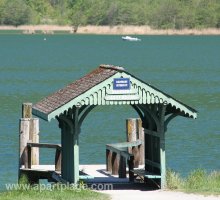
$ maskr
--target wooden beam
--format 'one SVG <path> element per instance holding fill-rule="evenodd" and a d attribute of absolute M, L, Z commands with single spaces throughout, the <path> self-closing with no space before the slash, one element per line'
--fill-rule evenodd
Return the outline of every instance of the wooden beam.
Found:
<path fill-rule="evenodd" d="M 157 113 L 154 113 L 148 106 L 150 105 L 140 105 L 141 109 L 144 111 L 145 115 L 149 115 L 151 118 L 151 120 L 152 118 L 155 123 L 157 127 L 158 126 L 160 125 L 160 122 L 156 114 Z"/>
<path fill-rule="evenodd" d="M 179 115 L 181 114 L 179 113 L 173 113 L 175 114 L 170 114 L 166 119 L 164 123 L 164 127 L 166 131 L 167 129 L 167 127 L 170 121 Z"/>
<path fill-rule="evenodd" d="M 85 106 L 85 112 L 84 110 L 83 115 L 82 113 L 78 123 L 79 124 L 79 128 L 82 124 L 82 123 L 87 115 L 89 114 L 92 109 L 96 107 L 96 105 L 92 105 L 87 108 Z"/>
<path fill-rule="evenodd" d="M 144 116 L 141 109 L 137 106 L 139 105 L 132 105 L 131 105 L 133 109 L 134 107 L 134 109 L 138 114 L 142 121 L 144 121 Z"/>

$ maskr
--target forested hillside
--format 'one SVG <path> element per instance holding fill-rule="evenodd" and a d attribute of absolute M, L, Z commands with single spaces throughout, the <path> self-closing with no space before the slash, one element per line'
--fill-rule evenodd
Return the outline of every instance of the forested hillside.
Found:
<path fill-rule="evenodd" d="M 26 24 L 51 24 L 76 26 L 83 25 L 108 25 L 112 26 L 117 25 L 147 25 L 153 28 L 161 29 L 174 28 L 172 29 L 195 28 L 220 28 L 220 0 L 0 0 L 0 25 L 14 25 L 16 26 Z"/>

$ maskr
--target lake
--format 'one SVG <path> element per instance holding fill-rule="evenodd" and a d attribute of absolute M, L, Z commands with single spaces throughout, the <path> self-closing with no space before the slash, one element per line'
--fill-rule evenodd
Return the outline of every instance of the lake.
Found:
<path fill-rule="evenodd" d="M 4 189 L 4 183 L 13 183 L 17 182 L 19 119 L 21 115 L 21 106 L 23 102 L 35 102 L 90 72 L 101 64 L 110 64 L 122 66 L 129 72 L 199 111 L 197 120 L 178 117 L 170 122 L 166 136 L 166 151 L 167 167 L 179 172 L 184 176 L 195 168 L 203 168 L 208 170 L 220 170 L 220 164 L 220 127 L 219 123 L 220 115 L 220 36 L 139 36 L 142 42 L 125 42 L 121 40 L 121 36 L 77 35 L 0 35 L 0 154 L 0 189 Z M 82 126 L 80 137 L 80 164 L 105 163 L 105 144 L 125 141 L 125 119 L 138 116 L 131 107 L 123 106 L 104 106 L 95 108 L 88 116 Z M 40 142 L 60 143 L 60 132 L 57 121 L 53 119 L 50 123 L 40 120 Z M 53 164 L 54 152 L 41 150 L 41 164 Z"/>

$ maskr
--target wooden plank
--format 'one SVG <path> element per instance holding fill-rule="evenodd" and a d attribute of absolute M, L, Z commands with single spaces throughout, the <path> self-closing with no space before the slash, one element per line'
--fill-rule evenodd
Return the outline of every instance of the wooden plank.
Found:
<path fill-rule="evenodd" d="M 134 147 L 138 146 L 142 144 L 142 141 L 140 140 L 135 140 L 137 141 L 128 142 L 118 143 L 112 144 L 108 144 L 106 145 L 112 146 L 118 148 Z"/>
<path fill-rule="evenodd" d="M 60 144 L 56 144 L 44 143 L 37 143 L 29 142 L 28 141 L 27 146 L 33 147 L 46 148 L 51 148 L 60 149 L 61 151 L 61 145 Z"/>
<path fill-rule="evenodd" d="M 94 177 L 89 175 L 79 175 L 79 179 L 85 180 L 90 179 L 94 179 Z"/>
<path fill-rule="evenodd" d="M 161 177 L 161 175 L 155 174 L 154 174 L 143 169 L 133 169 L 132 171 L 133 173 L 138 175 L 141 176 L 151 179 L 160 179 Z"/>

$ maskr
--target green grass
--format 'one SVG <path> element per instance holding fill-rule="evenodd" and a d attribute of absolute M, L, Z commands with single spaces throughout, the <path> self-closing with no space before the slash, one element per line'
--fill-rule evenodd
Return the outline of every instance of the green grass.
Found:
<path fill-rule="evenodd" d="M 52 184 L 38 184 L 31 186 L 28 183 L 27 177 L 26 176 L 22 176 L 19 181 L 19 187 L 16 189 L 12 189 L 4 192 L 0 192 L 0 199 L 3 200 L 109 200 L 110 198 L 108 195 L 96 192 L 87 188 L 85 184 L 81 182 L 77 185 Z"/>
<path fill-rule="evenodd" d="M 108 200 L 109 198 L 108 196 L 100 193 L 89 190 L 83 190 L 79 191 L 75 190 L 66 190 L 62 191 L 58 190 L 49 191 L 45 190 L 40 192 L 41 191 L 35 190 L 27 190 L 29 191 L 21 190 L 12 190 L 14 191 L 1 192 L 0 195 L 0 199 L 3 200 Z"/>
<path fill-rule="evenodd" d="M 197 169 L 193 171 L 185 178 L 181 178 L 181 176 L 177 173 L 171 170 L 167 170 L 167 187 L 168 189 L 181 191 L 189 193 L 195 193 L 208 195 L 212 194 L 216 195 L 220 195 L 220 172 L 214 171 L 208 174 L 205 170 L 201 169 Z"/>

